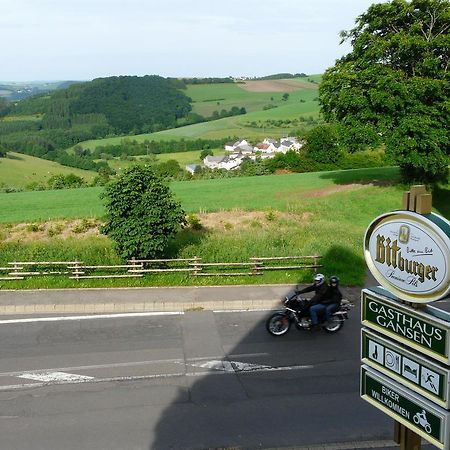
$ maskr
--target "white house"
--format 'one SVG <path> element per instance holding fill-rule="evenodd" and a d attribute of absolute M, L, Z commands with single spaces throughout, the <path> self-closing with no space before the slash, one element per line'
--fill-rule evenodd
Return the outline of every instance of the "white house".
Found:
<path fill-rule="evenodd" d="M 256 152 L 260 152 L 265 154 L 270 153 L 271 153 L 269 149 L 269 144 L 265 143 L 259 143 L 254 147 L 254 151 Z"/>
<path fill-rule="evenodd" d="M 224 158 L 223 156 L 215 156 L 207 155 L 203 160 L 204 165 L 209 168 L 211 169 L 215 169 L 219 168 L 219 164 L 221 163 Z"/>
<path fill-rule="evenodd" d="M 199 165 L 197 164 L 189 164 L 185 166 L 185 170 L 192 174 L 192 176 L 195 172 L 195 170 Z"/>
<path fill-rule="evenodd" d="M 239 167 L 242 161 L 243 157 L 241 153 L 237 153 L 227 156 L 220 156 L 216 157 L 208 155 L 208 156 L 204 158 L 203 162 L 205 166 L 211 169 L 220 169 L 231 170 Z"/>
<path fill-rule="evenodd" d="M 245 156 L 248 156 L 254 153 L 254 149 L 251 145 L 247 144 L 243 144 L 236 147 L 235 146 L 235 151 L 240 153 Z"/>

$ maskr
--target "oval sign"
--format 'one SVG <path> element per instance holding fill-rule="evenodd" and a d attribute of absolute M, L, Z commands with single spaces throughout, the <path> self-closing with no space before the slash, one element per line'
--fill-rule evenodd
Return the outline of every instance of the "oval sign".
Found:
<path fill-rule="evenodd" d="M 450 222 L 440 216 L 433 214 L 422 215 L 408 211 L 399 211 L 384 214 L 378 217 L 369 225 L 364 238 L 364 253 L 366 262 L 374 278 L 384 287 L 389 290 L 402 300 L 418 303 L 426 303 L 438 300 L 449 294 L 450 290 Z"/>

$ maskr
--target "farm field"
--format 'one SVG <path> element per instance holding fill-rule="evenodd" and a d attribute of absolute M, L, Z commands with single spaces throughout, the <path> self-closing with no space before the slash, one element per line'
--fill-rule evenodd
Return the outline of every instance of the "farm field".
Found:
<path fill-rule="evenodd" d="M 265 122 L 276 120 L 291 120 L 301 118 L 318 118 L 319 112 L 317 84 L 310 83 L 306 89 L 303 84 L 305 79 L 296 79 L 292 80 L 275 80 L 280 82 L 287 81 L 294 83 L 298 82 L 299 89 L 288 92 L 289 96 L 287 101 L 282 101 L 282 96 L 285 91 L 254 92 L 243 89 L 240 84 L 188 85 L 186 92 L 194 101 L 193 106 L 193 112 L 208 116 L 214 111 L 224 109 L 229 110 L 232 106 L 245 107 L 248 114 L 228 117 L 212 121 L 189 125 L 153 133 L 136 135 L 128 138 L 141 142 L 148 140 L 177 140 L 181 139 L 243 137 L 256 141 L 268 136 L 276 139 L 288 134 L 292 126 L 271 126 L 268 122 L 262 127 L 251 126 L 251 122 Z M 80 143 L 83 148 L 94 149 L 99 145 L 118 144 L 125 138 L 122 136 L 110 138 L 91 140 Z M 263 111 L 264 106 L 270 105 L 277 106 Z M 320 79 L 319 75 L 310 77 L 316 80 Z M 268 83 L 261 81 L 255 81 L 252 83 Z"/>
<path fill-rule="evenodd" d="M 72 173 L 82 178 L 88 183 L 96 176 L 95 172 L 63 166 L 55 162 L 42 159 L 15 152 L 8 152 L 8 158 L 0 158 L 0 183 L 4 186 L 9 186 L 23 189 L 24 187 L 33 182 L 45 184 L 51 176 L 62 174 L 65 175 Z"/>
<path fill-rule="evenodd" d="M 305 101 L 312 101 L 317 95 L 318 85 L 310 82 L 305 82 L 305 79 L 291 79 L 287 80 L 255 81 L 250 81 L 243 83 L 223 83 L 200 85 L 188 85 L 185 92 L 193 101 L 193 112 L 200 114 L 206 117 L 211 116 L 214 110 L 219 111 L 223 109 L 230 110 L 232 106 L 241 107 L 245 107 L 248 113 L 263 110 L 264 106 L 270 105 L 275 106 L 282 106 L 286 103 L 297 103 L 301 100 Z M 288 93 L 289 97 L 287 101 L 282 100 L 283 93 Z"/>

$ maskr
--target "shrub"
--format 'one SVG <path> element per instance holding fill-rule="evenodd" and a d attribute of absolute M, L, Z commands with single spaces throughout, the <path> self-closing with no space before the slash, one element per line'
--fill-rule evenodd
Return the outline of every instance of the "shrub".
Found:
<path fill-rule="evenodd" d="M 187 223 L 190 228 L 194 230 L 199 230 L 203 229 L 203 227 L 200 221 L 200 220 L 196 214 L 189 214 L 187 217 Z"/>
<path fill-rule="evenodd" d="M 107 213 L 105 226 L 102 228 L 102 232 L 108 235 L 113 241 L 118 254 L 124 259 L 138 258 L 151 259 L 162 256 L 167 248 L 169 241 L 185 222 L 185 214 L 179 203 L 175 201 L 169 188 L 158 174 L 151 167 L 143 166 L 132 166 L 107 185 L 103 196 Z"/>

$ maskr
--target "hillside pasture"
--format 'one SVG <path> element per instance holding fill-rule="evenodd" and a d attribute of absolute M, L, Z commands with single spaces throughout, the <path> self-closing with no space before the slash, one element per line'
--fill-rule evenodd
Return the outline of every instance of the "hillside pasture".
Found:
<path fill-rule="evenodd" d="M 307 199 L 315 199 L 318 191 L 325 192 L 333 187 L 343 185 L 352 185 L 356 191 L 359 185 L 368 183 L 385 184 L 398 179 L 398 168 L 382 168 L 378 169 L 364 169 L 330 172 L 272 175 L 267 176 L 171 182 L 171 189 L 187 213 L 197 213 L 216 212 L 224 210 L 245 210 L 249 211 L 273 209 L 286 212 L 300 208 Z M 28 222 L 37 220 L 87 218 L 101 218 L 105 212 L 100 196 L 102 187 L 0 194 L 0 223 Z"/>
<path fill-rule="evenodd" d="M 308 82 L 308 88 L 301 87 L 305 82 L 304 78 L 285 80 L 275 80 L 280 87 L 284 81 L 297 84 L 299 88 L 290 92 L 287 101 L 282 100 L 282 95 L 286 90 L 270 92 L 253 92 L 243 89 L 240 83 L 223 83 L 199 85 L 188 85 L 184 92 L 193 99 L 193 111 L 206 117 L 211 116 L 214 111 L 229 110 L 234 106 L 246 108 L 247 114 L 224 118 L 212 121 L 194 124 L 152 133 L 135 135 L 127 138 L 142 142 L 146 140 L 177 140 L 181 139 L 241 137 L 256 141 L 268 137 L 277 139 L 288 133 L 291 127 L 277 127 L 265 126 L 260 128 L 249 126 L 250 123 L 255 121 L 267 122 L 271 120 L 292 120 L 300 117 L 309 118 L 317 118 L 319 114 L 317 84 Z M 94 149 L 98 146 L 107 145 L 118 145 L 125 137 L 118 136 L 102 139 L 85 141 L 80 143 L 83 148 Z M 320 80 L 320 75 L 309 77 L 315 80 Z M 266 83 L 266 81 L 255 81 L 255 83 Z M 271 109 L 263 109 L 271 105 Z"/>
<path fill-rule="evenodd" d="M 20 188 L 24 188 L 31 183 L 46 184 L 50 177 L 61 174 L 65 175 L 72 173 L 84 179 L 87 183 L 91 182 L 96 174 L 96 172 L 73 168 L 61 165 L 55 162 L 42 159 L 15 152 L 8 152 L 8 156 L 4 158 L 0 158 L 0 183 L 4 186 L 8 186 Z"/>
<path fill-rule="evenodd" d="M 288 80 L 252 81 L 232 84 L 224 83 L 205 85 L 188 85 L 186 93 L 193 101 L 193 112 L 200 114 L 206 117 L 211 116 L 214 111 L 229 110 L 234 106 L 239 108 L 244 107 L 248 113 L 256 111 L 262 111 L 264 107 L 271 106 L 282 106 L 288 104 L 293 104 L 303 101 L 310 101 L 317 96 L 318 84 L 300 82 L 294 79 Z M 283 100 L 282 96 L 286 92 L 290 94 L 287 100 Z M 316 103 L 316 108 L 318 111 L 318 106 Z M 273 90 L 269 89 L 272 86 Z"/>
<path fill-rule="evenodd" d="M 165 162 L 169 160 L 176 160 L 182 168 L 189 164 L 202 164 L 200 157 L 201 150 L 194 150 L 192 151 L 182 152 L 166 153 L 156 154 L 156 163 Z M 133 157 L 133 160 L 123 160 L 119 158 L 114 158 L 107 161 L 109 166 L 118 172 L 119 172 L 129 167 L 134 164 L 142 162 L 141 160 L 145 158 L 147 155 Z M 221 156 L 225 155 L 224 148 L 212 149 L 214 156 Z"/>

